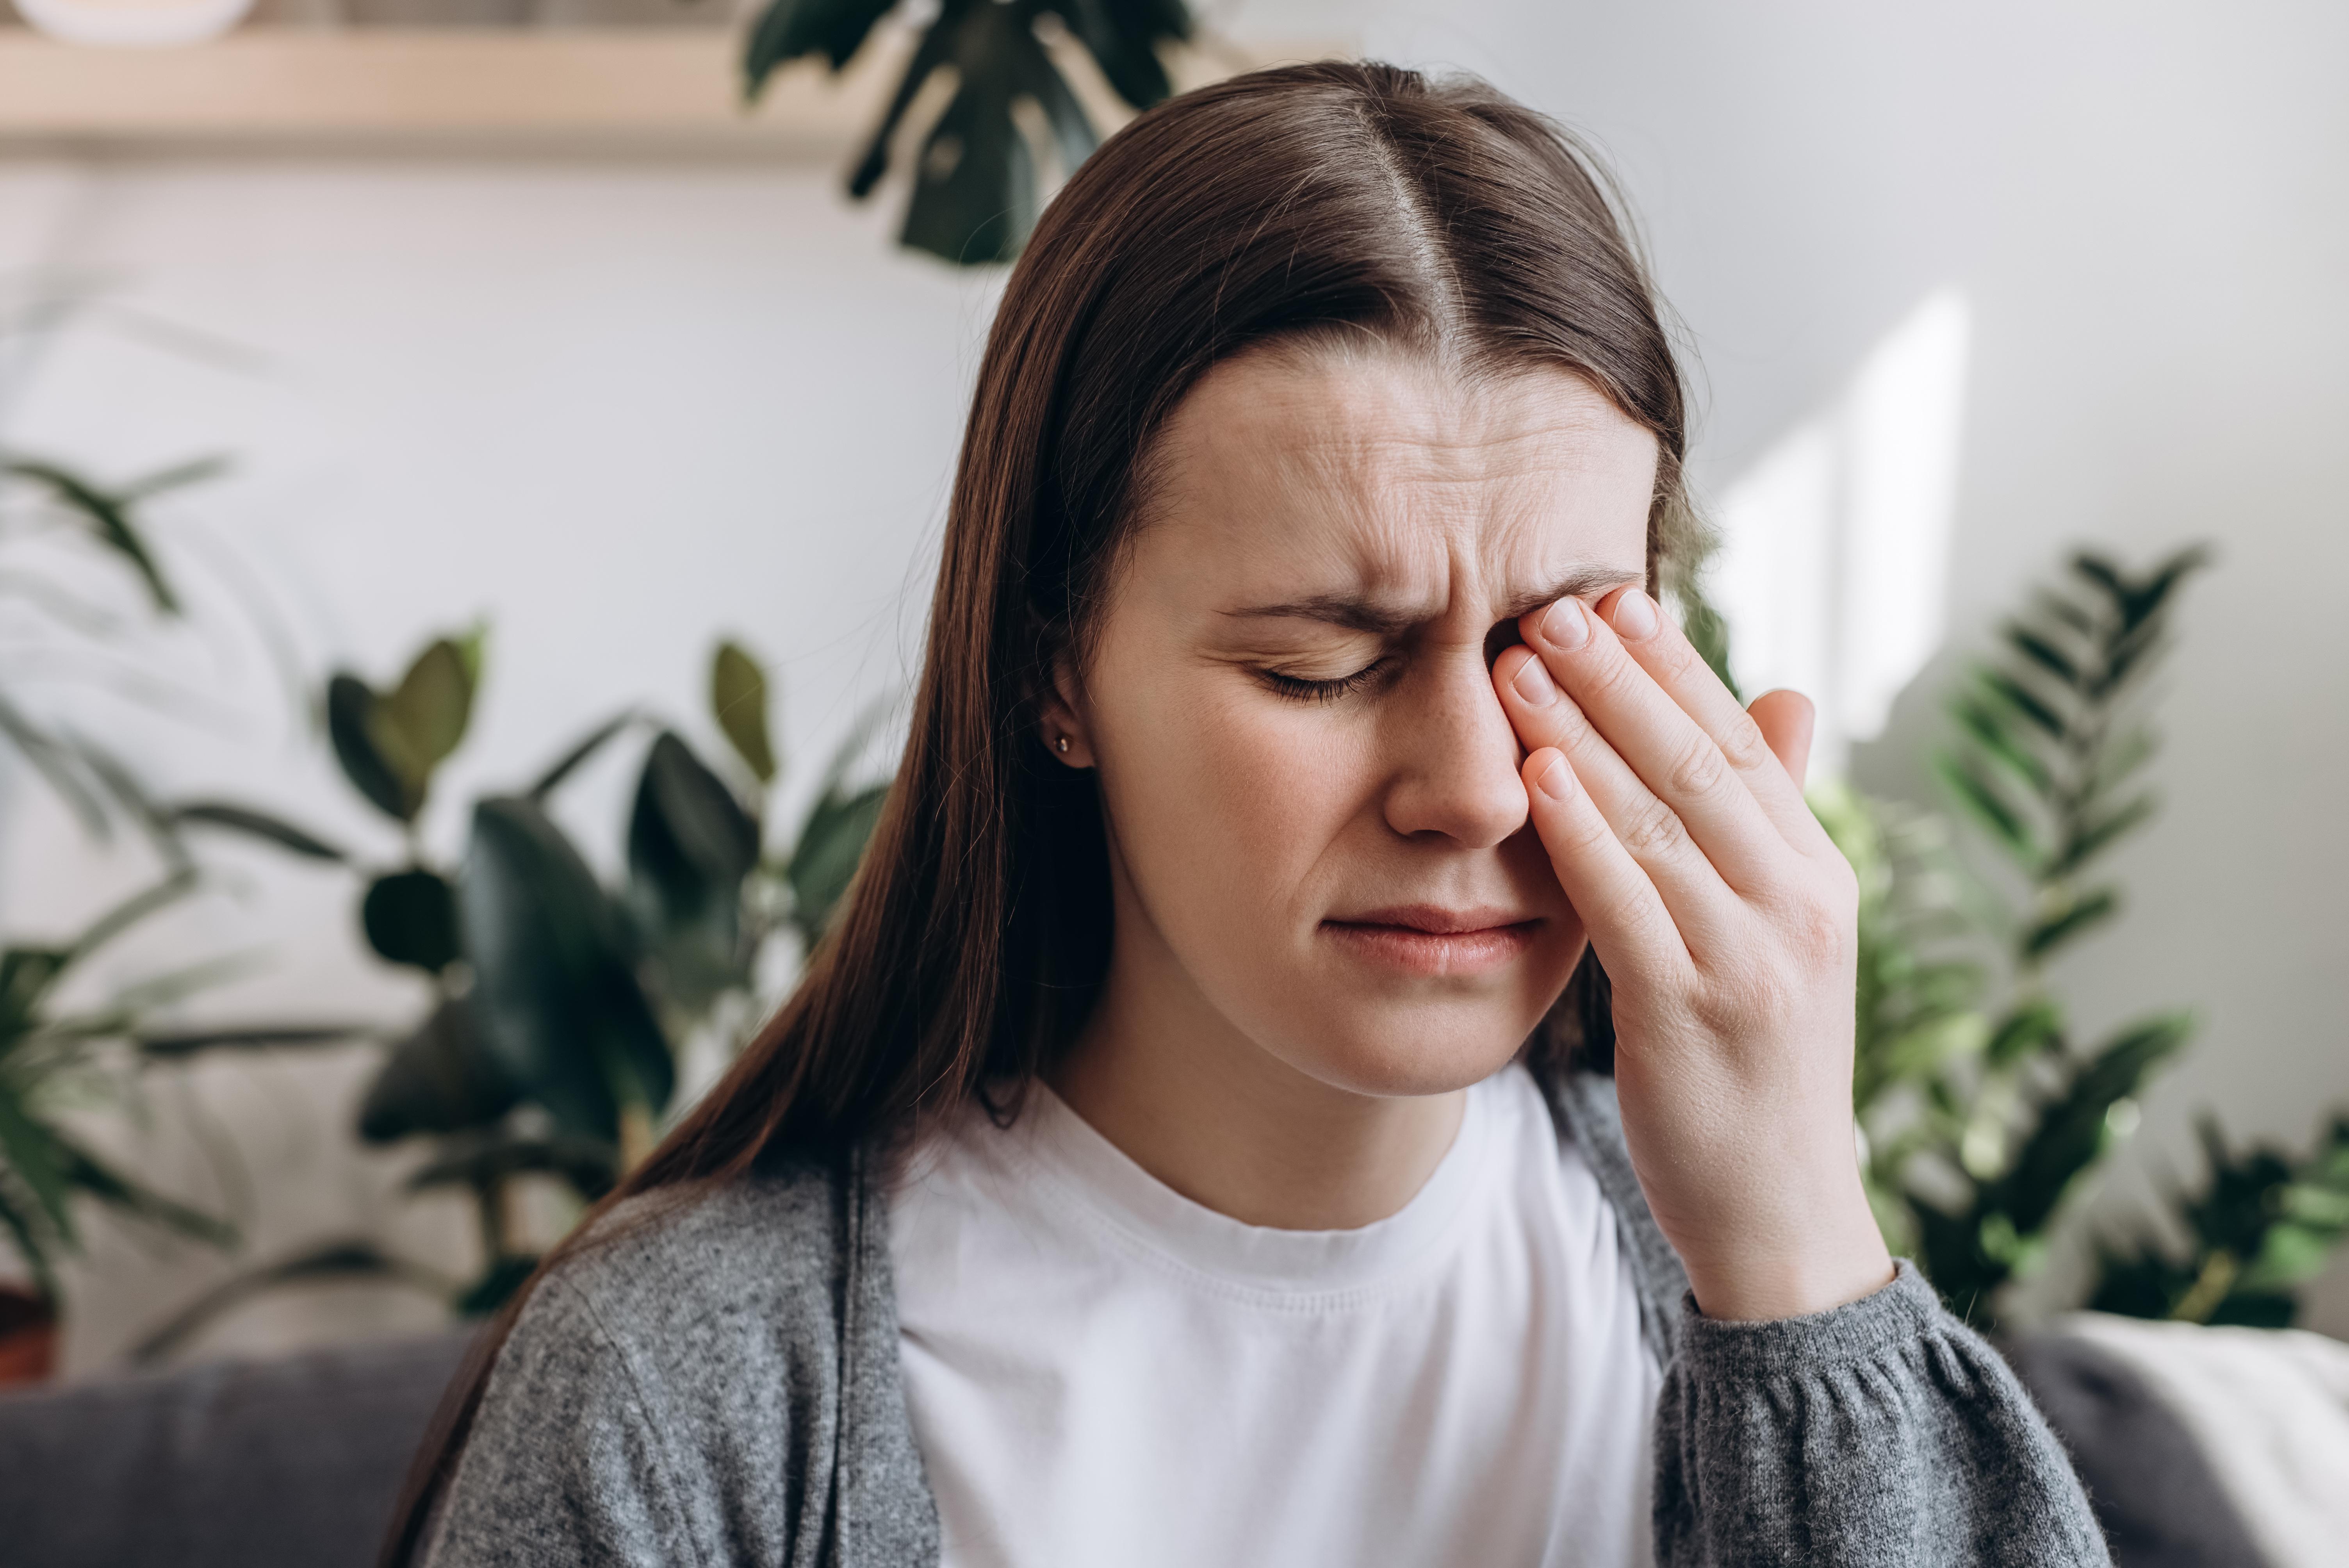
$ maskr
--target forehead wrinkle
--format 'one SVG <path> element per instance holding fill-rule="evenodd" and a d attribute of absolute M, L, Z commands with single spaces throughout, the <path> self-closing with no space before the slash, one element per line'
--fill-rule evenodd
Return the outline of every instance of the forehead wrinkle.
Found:
<path fill-rule="evenodd" d="M 1496 618 L 1568 592 L 1587 593 L 1645 575 L 1645 488 L 1628 556 L 1619 565 L 1566 544 L 1602 517 L 1582 518 L 1589 481 L 1619 468 L 1622 418 L 1600 396 L 1566 397 L 1529 377 L 1462 387 L 1441 377 L 1410 382 L 1326 375 L 1327 364 L 1285 366 L 1250 379 L 1242 394 L 1225 366 L 1221 390 L 1178 408 L 1164 452 L 1193 503 L 1177 509 L 1210 531 L 1201 546 L 1259 580 L 1248 608 L 1218 607 L 1218 617 L 1278 614 L 1388 630 L 1440 618 L 1447 609 Z"/>

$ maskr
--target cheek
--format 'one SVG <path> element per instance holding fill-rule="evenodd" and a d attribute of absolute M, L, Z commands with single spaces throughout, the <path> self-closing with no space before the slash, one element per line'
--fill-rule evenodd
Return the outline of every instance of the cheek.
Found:
<path fill-rule="evenodd" d="M 1361 747 L 1350 745 L 1324 710 L 1256 696 L 1230 673 L 1220 669 L 1112 687 L 1093 722 L 1105 800 L 1113 830 L 1143 897 L 1159 919 L 1175 926 L 1192 923 L 1165 904 L 1169 896 L 1211 902 L 1216 917 L 1253 925 L 1294 913 L 1293 905 L 1314 899 L 1315 872 L 1325 865 L 1330 845 L 1369 808 L 1376 782 Z"/>

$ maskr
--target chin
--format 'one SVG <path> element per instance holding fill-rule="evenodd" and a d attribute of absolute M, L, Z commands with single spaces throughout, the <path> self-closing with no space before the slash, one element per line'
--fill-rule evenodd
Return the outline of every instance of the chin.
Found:
<path fill-rule="evenodd" d="M 1519 1007 L 1477 1006 L 1441 1002 L 1398 1006 L 1366 1005 L 1359 998 L 1331 1006 L 1311 1026 L 1289 1036 L 1291 1048 L 1278 1052 L 1295 1068 L 1334 1087 L 1381 1098 L 1422 1097 L 1454 1092 L 1489 1077 L 1512 1061 L 1542 1015 L 1538 1010 L 1528 1016 Z"/>

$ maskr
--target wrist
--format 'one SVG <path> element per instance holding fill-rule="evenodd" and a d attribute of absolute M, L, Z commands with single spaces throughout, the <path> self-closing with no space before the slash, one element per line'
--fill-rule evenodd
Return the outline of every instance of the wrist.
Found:
<path fill-rule="evenodd" d="M 1826 1312 L 1873 1295 L 1894 1279 L 1894 1264 L 1863 1198 L 1837 1207 L 1837 1212 L 1816 1223 L 1750 1239 L 1745 1244 L 1682 1254 L 1698 1308 L 1709 1318 L 1732 1321 L 1766 1321 Z"/>

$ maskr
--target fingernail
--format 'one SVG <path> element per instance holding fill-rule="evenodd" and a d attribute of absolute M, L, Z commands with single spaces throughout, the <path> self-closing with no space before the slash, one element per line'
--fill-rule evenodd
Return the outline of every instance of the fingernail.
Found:
<path fill-rule="evenodd" d="M 1546 614 L 1540 624 L 1544 636 L 1555 645 L 1568 651 L 1578 649 L 1588 641 L 1589 632 L 1586 613 L 1579 602 L 1572 598 L 1565 598 L 1555 603 Z"/>
<path fill-rule="evenodd" d="M 1626 588 L 1617 598 L 1611 619 L 1615 631 L 1627 641 L 1643 640 L 1656 632 L 1661 623 L 1654 602 L 1639 588 Z"/>
<path fill-rule="evenodd" d="M 1537 785 L 1545 794 L 1556 799 L 1564 799 L 1570 794 L 1572 787 L 1572 776 L 1562 756 L 1554 753 L 1551 762 L 1537 779 Z"/>
<path fill-rule="evenodd" d="M 1526 660 L 1512 683 L 1519 696 L 1529 706 L 1537 707 L 1549 706 L 1558 696 L 1557 688 L 1547 674 L 1539 657 L 1536 656 Z"/>

